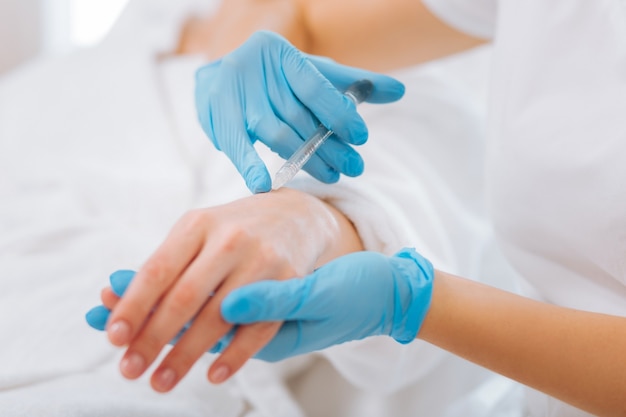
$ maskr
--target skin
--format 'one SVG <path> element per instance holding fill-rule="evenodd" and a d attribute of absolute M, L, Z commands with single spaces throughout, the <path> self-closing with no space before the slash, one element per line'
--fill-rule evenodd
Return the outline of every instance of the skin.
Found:
<path fill-rule="evenodd" d="M 211 59 L 217 59 L 239 46 L 255 31 L 263 29 L 280 33 L 295 46 L 308 53 L 330 57 L 338 62 L 375 71 L 383 72 L 436 59 L 480 45 L 486 41 L 469 36 L 454 29 L 439 20 L 418 0 L 377 0 L 371 1 L 349 0 L 240 0 L 222 2 L 215 15 L 191 20 L 182 31 L 178 49 L 179 53 L 203 54 Z"/>
<path fill-rule="evenodd" d="M 216 59 L 235 49 L 243 43 L 255 32 L 261 30 L 271 30 L 281 34 L 289 40 L 295 47 L 306 51 L 310 50 L 308 34 L 305 18 L 305 11 L 300 2 L 289 0 L 238 0 L 238 1 L 222 1 L 214 14 L 203 17 L 192 17 L 182 28 L 177 49 L 177 54 L 201 54 L 210 59 Z"/>
<path fill-rule="evenodd" d="M 424 321 L 418 337 L 468 360 L 497 372 L 598 416 L 626 416 L 626 361 L 624 355 L 626 344 L 626 318 L 571 309 L 539 302 L 436 270 L 431 307 Z"/>
<path fill-rule="evenodd" d="M 114 308 L 111 323 L 124 320 L 131 324 L 127 334 L 118 333 L 109 325 L 109 338 L 115 345 L 128 346 L 128 353 L 139 352 L 151 361 L 178 328 L 203 305 L 208 290 L 218 288 L 216 296 L 203 307 L 203 327 L 176 347 L 158 368 L 152 380 L 154 388 L 163 392 L 174 386 L 204 350 L 208 349 L 227 328 L 218 313 L 216 303 L 230 288 L 274 274 L 273 278 L 284 278 L 294 273 L 298 277 L 314 264 L 360 248 L 355 231 L 340 213 L 309 196 L 299 195 L 320 211 L 306 209 L 289 214 L 319 227 L 303 227 L 308 233 L 297 232 L 284 243 L 284 217 L 277 218 L 274 230 L 257 205 L 235 217 L 226 215 L 228 225 L 218 233 L 210 227 L 225 208 L 186 216 L 140 271 L 124 299 L 119 300 L 105 289 L 102 296 L 104 303 Z M 573 310 L 531 300 L 436 270 L 432 304 L 418 337 L 460 356 L 597 415 L 626 416 L 626 363 L 623 352 L 626 346 L 626 318 Z M 246 6 L 225 1 L 215 18 L 195 20 L 183 30 L 178 53 L 203 53 L 210 58 L 218 58 L 239 45 L 257 29 L 269 29 L 281 33 L 306 52 L 329 56 L 340 62 L 373 70 L 384 71 L 441 57 L 478 45 L 483 41 L 462 34 L 440 22 L 417 0 L 384 0 L 364 2 L 360 0 L 246 0 Z M 270 323 L 267 327 L 246 330 L 211 367 L 208 378 L 213 382 L 221 382 L 234 372 L 275 333 L 278 325 Z M 263 241 L 266 247 L 278 246 L 283 257 L 250 259 L 248 248 L 256 248 Z M 166 388 L 157 383 L 158 373 L 167 367 L 175 368 L 175 381 Z M 328 251 L 328 236 L 310 240 L 309 232 L 329 227 L 335 240 Z M 211 260 L 199 268 L 191 268 L 197 261 L 186 264 L 201 251 Z M 298 254 L 319 254 L 305 259 L 293 259 L 292 248 L 312 244 Z M 204 299 L 186 290 L 187 282 L 203 288 Z M 158 310 L 178 306 L 174 313 L 147 315 L 158 304 Z M 266 194 L 266 213 L 272 214 L 271 200 L 281 193 Z M 259 268 L 235 267 L 240 260 Z M 333 220 L 320 226 L 319 213 L 327 213 L 321 217 Z M 216 378 L 217 369 L 223 366 L 229 371 Z M 187 231 L 196 237 L 183 236 L 178 229 Z M 136 377 L 138 373 L 131 374 L 122 366 L 125 376 Z M 249 227 L 241 228 L 242 214 Z M 174 266 L 179 258 L 185 260 L 184 265 Z M 232 269 L 223 269 L 225 258 Z M 212 285 L 204 284 L 208 273 Z M 249 232 L 259 228 L 265 233 Z M 155 325 L 156 316 L 162 324 Z M 256 218 L 248 218 L 254 211 Z"/>
<path fill-rule="evenodd" d="M 284 279 L 303 276 L 313 271 L 314 267 L 344 254 L 362 249 L 361 242 L 350 222 L 333 207 L 307 194 L 287 187 L 270 193 L 254 195 L 225 205 L 189 212 L 173 227 L 167 238 L 139 270 L 122 299 L 117 298 L 109 288 L 102 291 L 102 302 L 113 311 L 107 327 L 110 342 L 118 346 L 128 346 L 120 365 L 121 374 L 130 379 L 138 378 L 154 361 L 159 353 L 192 318 L 194 322 L 162 361 L 152 376 L 151 383 L 155 390 L 162 392 L 172 389 L 198 359 L 233 327 L 223 320 L 219 311 L 221 300 L 234 288 L 263 279 Z M 209 370 L 208 377 L 214 383 L 221 382 L 234 373 L 275 335 L 282 323 L 260 323 L 240 327 L 232 343 Z"/>

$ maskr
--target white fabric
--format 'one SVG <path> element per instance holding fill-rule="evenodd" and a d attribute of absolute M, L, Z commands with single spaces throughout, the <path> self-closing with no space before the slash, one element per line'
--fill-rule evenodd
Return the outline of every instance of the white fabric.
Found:
<path fill-rule="evenodd" d="M 118 353 L 84 323 L 83 314 L 98 301 L 98 293 L 110 272 L 120 268 L 136 269 L 163 238 L 177 218 L 191 208 L 224 203 L 248 194 L 243 181 L 225 156 L 214 149 L 197 125 L 193 99 L 193 74 L 201 58 L 164 58 L 174 45 L 182 19 L 193 10 L 209 10 L 215 2 L 150 0 L 132 2 L 111 35 L 98 48 L 24 68 L 0 81 L 0 268 L 3 274 L 0 301 L 0 415 L 23 416 L 239 416 L 364 416 L 453 415 L 472 416 L 502 415 L 503 402 L 482 400 L 481 383 L 499 387 L 497 399 L 516 399 L 516 385 L 424 343 L 401 345 L 383 337 L 339 346 L 322 354 L 275 365 L 253 361 L 225 387 L 212 387 L 204 380 L 209 354 L 174 393 L 161 397 L 149 391 L 145 378 L 131 384 L 117 376 Z M 372 139 L 362 148 L 367 172 L 360 178 L 327 187 L 300 174 L 298 185 L 332 202 L 352 218 L 369 249 L 392 253 L 405 245 L 413 245 L 443 269 L 467 276 L 484 277 L 491 285 L 510 286 L 511 273 L 497 251 L 484 215 L 482 167 L 483 160 L 484 77 L 475 77 L 481 87 L 470 86 L 465 78 L 473 69 L 478 74 L 490 64 L 488 49 L 461 58 L 397 74 L 408 85 L 406 100 L 389 106 L 364 106 L 361 110 L 369 125 Z M 263 147 L 259 150 L 273 172 L 280 162 Z M 334 400 L 315 400 L 331 386 Z"/>
<path fill-rule="evenodd" d="M 524 278 L 523 285 L 527 294 L 548 302 L 579 309 L 626 316 L 626 165 L 626 116 L 626 2 L 619 0 L 574 1 L 500 0 L 497 6 L 493 76 L 490 105 L 490 124 L 488 154 L 490 209 L 501 246 L 511 263 Z M 534 416 L 577 416 L 586 414 L 537 392 L 529 391 L 529 412 Z M 453 9 L 458 1 L 432 0 L 433 10 Z M 485 2 L 466 0 L 463 7 L 483 7 Z M 458 13 L 449 16 L 448 21 L 456 20 Z"/>
<path fill-rule="evenodd" d="M 498 10 L 497 6 L 498 0 L 421 0 L 429 9 L 444 21 L 453 26 L 469 34 L 480 38 L 489 39 L 493 38 L 496 24 Z"/>

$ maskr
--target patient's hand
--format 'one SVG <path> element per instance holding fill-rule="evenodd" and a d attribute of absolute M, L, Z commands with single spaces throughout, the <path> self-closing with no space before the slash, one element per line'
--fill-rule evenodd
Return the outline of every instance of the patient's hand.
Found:
<path fill-rule="evenodd" d="M 220 307 L 222 299 L 232 290 L 245 284 L 266 279 L 283 279 L 306 275 L 316 266 L 345 253 L 361 249 L 360 241 L 348 220 L 330 206 L 311 196 L 295 190 L 282 189 L 275 192 L 256 195 L 224 205 L 188 213 L 174 226 L 167 238 L 137 273 L 123 297 L 119 299 L 108 289 L 102 293 L 103 302 L 109 307 L 114 307 L 107 325 L 108 338 L 116 346 L 129 346 L 120 365 L 122 374 L 128 378 L 137 378 L 147 369 L 167 343 L 177 336 L 186 323 L 194 320 L 153 374 L 151 384 L 158 391 L 168 391 L 183 377 L 202 354 L 213 347 L 232 327 L 221 318 Z M 223 382 L 276 335 L 281 323 L 261 323 L 239 327 L 230 345 L 211 366 L 208 378 L 215 383 Z"/>

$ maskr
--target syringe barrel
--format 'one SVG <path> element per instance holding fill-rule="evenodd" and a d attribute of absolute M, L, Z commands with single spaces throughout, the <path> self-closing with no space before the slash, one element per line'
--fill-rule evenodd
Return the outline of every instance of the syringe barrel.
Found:
<path fill-rule="evenodd" d="M 355 105 L 359 104 L 367 99 L 373 90 L 374 86 L 372 82 L 366 79 L 362 79 L 355 82 L 350 85 L 344 93 L 348 98 L 352 100 Z"/>

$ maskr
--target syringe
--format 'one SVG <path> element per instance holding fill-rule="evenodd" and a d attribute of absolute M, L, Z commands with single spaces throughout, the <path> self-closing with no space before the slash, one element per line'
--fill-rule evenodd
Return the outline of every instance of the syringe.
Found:
<path fill-rule="evenodd" d="M 316 130 L 294 153 L 277 172 L 274 179 L 272 189 L 276 190 L 283 186 L 295 176 L 296 174 L 305 164 L 317 150 L 334 132 L 321 124 Z M 373 89 L 373 83 L 365 79 L 354 82 L 350 85 L 344 93 L 344 95 L 353 101 L 355 105 L 364 101 L 371 93 Z"/>

